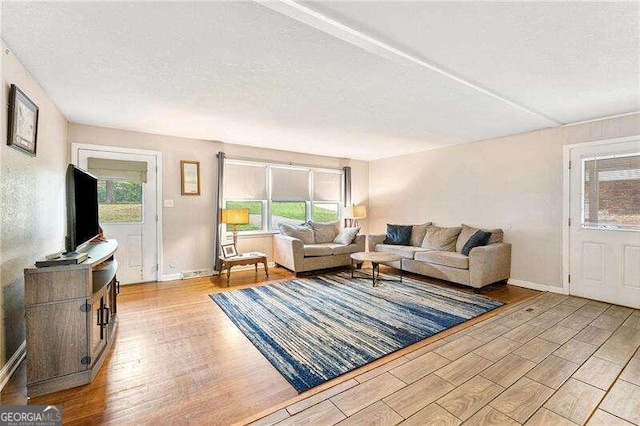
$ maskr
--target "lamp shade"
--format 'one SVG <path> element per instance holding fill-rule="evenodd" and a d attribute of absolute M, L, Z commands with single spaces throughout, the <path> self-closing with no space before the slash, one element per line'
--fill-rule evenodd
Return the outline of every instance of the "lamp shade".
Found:
<path fill-rule="evenodd" d="M 366 218 L 367 212 L 366 206 L 363 205 L 344 207 L 343 217 L 346 219 L 359 219 Z"/>
<path fill-rule="evenodd" d="M 238 225 L 249 224 L 249 209 L 222 209 L 221 222 L 225 224 Z"/>

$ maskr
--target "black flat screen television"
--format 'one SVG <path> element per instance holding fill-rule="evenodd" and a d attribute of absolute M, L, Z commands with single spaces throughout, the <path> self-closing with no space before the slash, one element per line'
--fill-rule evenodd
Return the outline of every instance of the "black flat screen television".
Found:
<path fill-rule="evenodd" d="M 75 252 L 78 247 L 98 236 L 100 232 L 98 209 L 98 199 L 97 178 L 71 164 L 67 168 L 66 183 L 67 215 L 67 228 L 66 249 L 67 253 Z"/>

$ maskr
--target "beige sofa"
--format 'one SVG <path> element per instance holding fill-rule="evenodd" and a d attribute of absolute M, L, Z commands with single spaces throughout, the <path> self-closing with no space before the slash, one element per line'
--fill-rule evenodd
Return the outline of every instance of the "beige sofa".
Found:
<path fill-rule="evenodd" d="M 356 235 L 350 244 L 337 243 L 333 241 L 341 230 L 338 222 L 326 223 L 310 223 L 313 227 L 313 237 L 304 238 L 302 235 L 298 238 L 281 233 L 274 235 L 274 260 L 276 264 L 284 267 L 296 273 L 332 268 L 350 265 L 350 254 L 365 251 L 366 235 Z"/>
<path fill-rule="evenodd" d="M 503 242 L 503 231 L 498 229 L 490 230 L 491 236 L 488 245 L 472 248 L 467 257 L 460 252 L 465 242 L 479 229 L 462 224 L 461 228 L 438 228 L 429 223 L 422 225 L 414 225 L 412 232 L 411 245 L 391 245 L 383 243 L 387 235 L 368 235 L 368 251 L 387 252 L 397 254 L 403 257 L 402 264 L 402 270 L 478 288 L 494 283 L 507 280 L 510 276 L 511 254 L 511 245 Z M 433 241 L 433 230 L 437 228 L 435 235 L 440 231 L 441 241 Z M 449 241 L 443 244 L 442 237 L 443 232 L 448 232 Z M 400 268 L 400 262 L 393 262 L 388 265 Z M 425 230 L 423 240 L 420 239 L 421 228 Z M 460 230 L 456 235 L 456 229 Z M 431 237 L 432 241 L 426 241 Z"/>

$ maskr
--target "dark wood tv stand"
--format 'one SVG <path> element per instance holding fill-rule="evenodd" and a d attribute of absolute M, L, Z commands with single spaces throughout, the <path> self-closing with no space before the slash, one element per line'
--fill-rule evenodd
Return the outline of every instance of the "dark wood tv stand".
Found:
<path fill-rule="evenodd" d="M 89 256 L 82 264 L 25 269 L 25 297 L 27 348 L 27 394 L 31 397 L 58 391 L 89 383 L 95 378 L 114 341 L 118 323 L 117 306 L 117 296 L 120 287 L 115 275 L 118 267 L 114 254 L 118 247 L 117 240 L 90 243 L 82 250 Z"/>

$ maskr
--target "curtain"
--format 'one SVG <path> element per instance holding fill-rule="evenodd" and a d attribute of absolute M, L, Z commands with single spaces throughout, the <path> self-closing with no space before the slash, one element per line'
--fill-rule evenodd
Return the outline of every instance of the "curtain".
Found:
<path fill-rule="evenodd" d="M 351 178 L 351 167 L 347 166 L 343 168 L 343 198 L 344 206 L 347 207 L 352 205 L 352 201 Z M 344 219 L 344 226 L 347 226 L 347 219 Z"/>
<path fill-rule="evenodd" d="M 275 201 L 310 201 L 309 186 L 309 169 L 303 169 L 291 168 L 271 167 L 272 191 L 271 199 Z"/>
<path fill-rule="evenodd" d="M 257 201 L 267 200 L 266 181 L 266 165 L 256 165 L 238 164 L 228 161 L 225 167 L 225 171 L 224 194 L 226 199 L 231 200 L 259 200 Z"/>
<path fill-rule="evenodd" d="M 88 157 L 87 171 L 99 178 L 106 179 L 110 179 L 123 180 L 132 182 L 143 183 L 147 183 L 147 163 L 144 162 Z"/>
<path fill-rule="evenodd" d="M 220 250 L 220 244 L 222 240 L 222 234 L 221 211 L 224 206 L 223 204 L 224 200 L 224 174 L 226 154 L 221 151 L 216 155 L 217 159 L 217 185 L 215 217 L 214 254 L 214 270 L 219 272 L 221 271 Z"/>

